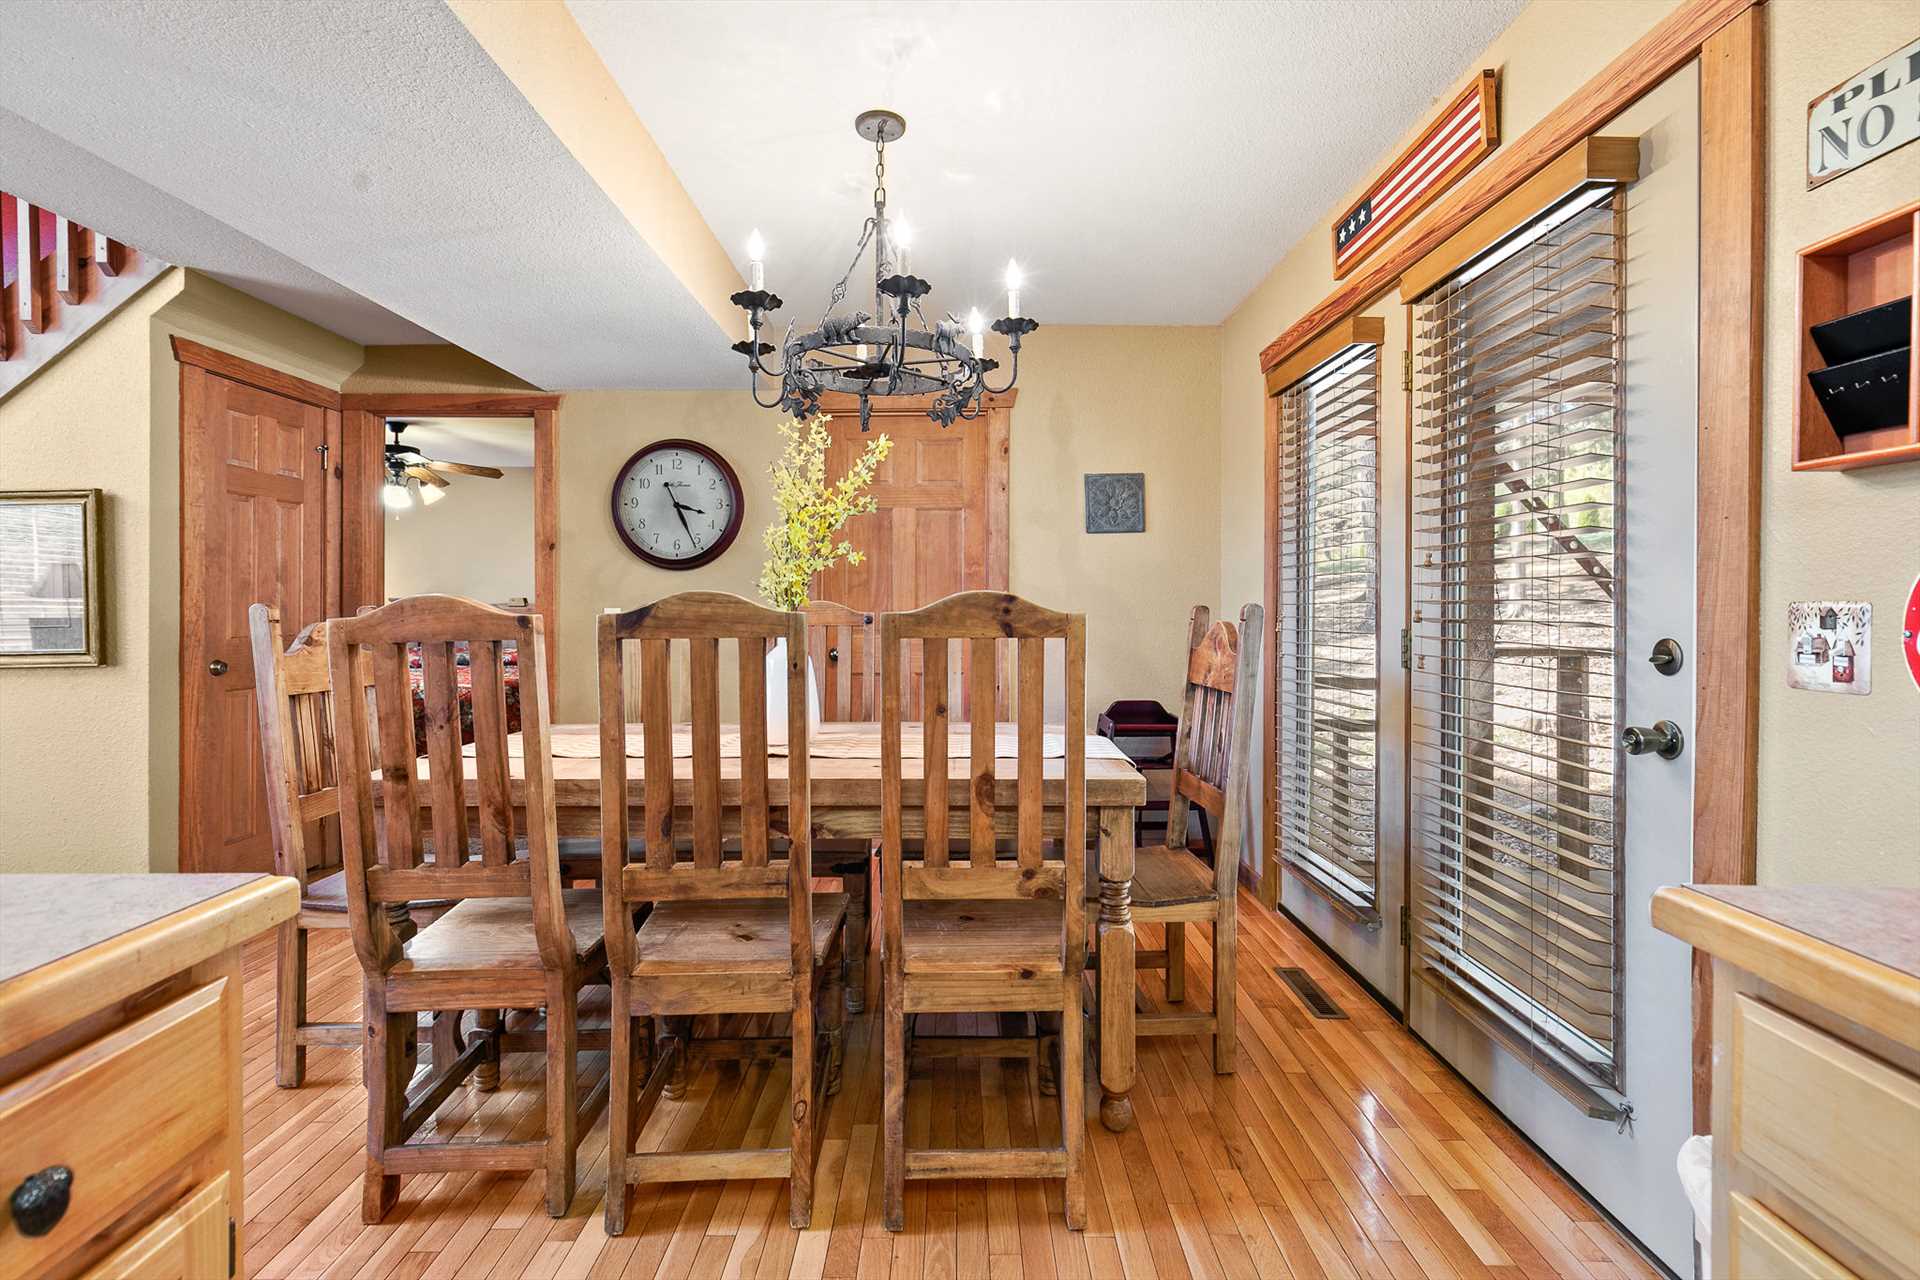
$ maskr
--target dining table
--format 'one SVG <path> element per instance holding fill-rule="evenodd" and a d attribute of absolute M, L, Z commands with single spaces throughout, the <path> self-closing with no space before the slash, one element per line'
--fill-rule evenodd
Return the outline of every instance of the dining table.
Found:
<path fill-rule="evenodd" d="M 1129 1094 L 1135 1082 L 1135 934 L 1130 910 L 1135 866 L 1135 812 L 1146 800 L 1145 778 L 1111 740 L 1088 733 L 1085 754 L 1085 801 L 1097 846 L 1096 879 L 1090 890 L 1097 955 L 1098 1055 L 1102 1122 L 1113 1132 L 1125 1131 L 1133 1122 Z M 882 821 L 881 727 L 878 722 L 831 722 L 811 728 L 808 752 L 813 836 L 818 839 L 878 840 Z M 557 829 L 562 839 L 600 836 L 601 785 L 599 725 L 555 724 L 549 732 Z M 902 761 L 902 836 L 908 840 L 923 837 L 924 759 L 918 748 L 919 724 L 904 726 Z M 995 813 L 997 823 L 1013 834 L 1018 802 L 1013 723 L 996 727 Z M 1043 832 L 1054 837 L 1064 832 L 1065 762 L 1060 728 L 1053 727 L 1043 763 Z M 644 831 L 645 787 L 639 723 L 628 725 L 627 794 L 631 831 Z M 719 791 L 723 810 L 740 803 L 740 765 L 736 729 L 723 725 Z M 964 814 L 971 803 L 966 744 L 949 744 L 948 807 Z M 776 744 L 768 761 L 768 804 L 777 811 L 785 807 L 786 750 Z M 520 734 L 509 741 L 509 790 L 516 808 L 524 808 L 524 762 Z M 674 807 L 692 812 L 694 780 L 676 761 Z M 464 772 L 469 795 L 477 784 L 476 759 L 468 753 Z M 964 816 L 951 829 L 966 830 Z M 424 777 L 427 761 L 417 762 Z"/>

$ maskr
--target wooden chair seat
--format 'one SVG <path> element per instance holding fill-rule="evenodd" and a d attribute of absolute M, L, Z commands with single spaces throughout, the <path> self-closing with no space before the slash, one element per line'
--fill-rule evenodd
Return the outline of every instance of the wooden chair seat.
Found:
<path fill-rule="evenodd" d="M 347 889 L 344 869 L 322 878 L 308 882 L 303 888 L 301 906 L 303 910 L 340 914 L 344 918 L 347 911 Z"/>
<path fill-rule="evenodd" d="M 531 900 L 523 897 L 465 898 L 406 943 L 405 956 L 389 972 L 397 977 L 480 971 L 496 976 L 503 971 L 524 970 L 537 975 L 545 972 L 536 939 Z M 602 946 L 603 918 L 598 889 L 577 889 L 560 893 L 567 926 L 573 938 L 576 955 L 584 958 Z"/>
<path fill-rule="evenodd" d="M 982 900 L 948 901 L 915 900 L 902 903 L 902 963 L 906 973 L 1057 974 L 1064 972 L 1059 906 L 1054 902 L 1030 900 Z"/>
<path fill-rule="evenodd" d="M 1219 897 L 1214 871 L 1188 849 L 1151 847 L 1137 850 L 1131 902 L 1136 918 L 1143 913 L 1170 913 L 1178 919 L 1208 919 Z M 1097 903 L 1099 894 L 1098 867 L 1090 864 L 1085 898 L 1090 905 Z M 1165 918 L 1148 914 L 1144 919 Z"/>
<path fill-rule="evenodd" d="M 787 972 L 791 963 L 788 902 L 779 899 L 675 901 L 657 903 L 636 934 L 634 976 L 730 972 L 757 973 Z M 844 893 L 825 893 L 813 896 L 813 954 L 816 965 L 826 956 L 848 909 L 849 899 Z"/>

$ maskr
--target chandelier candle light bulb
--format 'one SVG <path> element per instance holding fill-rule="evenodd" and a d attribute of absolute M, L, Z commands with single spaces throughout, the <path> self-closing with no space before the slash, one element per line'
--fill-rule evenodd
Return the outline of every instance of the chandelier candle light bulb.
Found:
<path fill-rule="evenodd" d="M 967 325 L 972 353 L 976 359 L 982 358 L 984 349 L 984 319 L 977 307 L 970 309 L 967 320 Z"/>
<path fill-rule="evenodd" d="M 1007 265 L 1004 280 L 1008 295 L 1007 314 L 1008 318 L 1019 318 L 1022 314 L 1020 308 L 1020 292 L 1023 282 L 1023 274 L 1015 261 L 1010 259 Z"/>
<path fill-rule="evenodd" d="M 747 248 L 749 259 L 749 287 L 754 290 L 763 290 L 765 274 L 764 260 L 766 248 L 764 239 L 756 227 L 749 237 Z"/>
<path fill-rule="evenodd" d="M 904 219 L 889 220 L 888 226 L 890 239 L 895 251 L 896 262 L 895 269 L 898 274 L 904 276 L 911 274 L 909 264 L 912 233 Z"/>

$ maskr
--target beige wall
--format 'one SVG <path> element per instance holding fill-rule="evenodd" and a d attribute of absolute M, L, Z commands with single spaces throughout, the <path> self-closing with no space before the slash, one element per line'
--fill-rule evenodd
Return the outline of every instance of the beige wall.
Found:
<path fill-rule="evenodd" d="M 499 604 L 519 597 L 531 601 L 534 594 L 533 542 L 534 538 L 533 468 L 509 467 L 500 478 L 455 477 L 435 503 L 425 507 L 418 502 L 403 511 L 385 511 L 385 548 L 386 594 L 392 596 L 434 593 L 457 595 Z M 525 426 L 531 438 L 531 420 Z"/>
<path fill-rule="evenodd" d="M 179 377 L 169 344 L 176 333 L 334 388 L 362 361 L 362 348 L 192 271 L 174 269 L 0 405 L 0 470 L 10 488 L 99 487 L 105 491 L 104 531 L 108 664 L 98 669 L 0 670 L 0 871 L 170 871 L 178 866 Z"/>
<path fill-rule="evenodd" d="M 1891 0 L 1859 0 L 1841 7 L 1807 0 L 1773 0 L 1767 6 L 1770 49 L 1768 153 L 1769 178 L 1765 361 L 1766 416 L 1761 547 L 1758 877 L 1762 883 L 1854 882 L 1920 885 L 1920 697 L 1899 656 L 1901 615 L 1920 560 L 1920 462 L 1838 473 L 1793 473 L 1789 467 L 1793 406 L 1799 387 L 1796 317 L 1797 249 L 1920 197 L 1920 143 L 1906 148 L 1809 192 L 1804 185 L 1806 104 L 1819 93 L 1920 35 L 1920 7 Z M 1790 600 L 1867 599 L 1874 610 L 1874 691 L 1863 699 L 1788 689 L 1785 613 Z"/>

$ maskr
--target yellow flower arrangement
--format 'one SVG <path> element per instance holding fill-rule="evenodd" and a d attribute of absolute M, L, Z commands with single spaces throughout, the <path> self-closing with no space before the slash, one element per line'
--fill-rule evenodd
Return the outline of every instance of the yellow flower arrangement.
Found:
<path fill-rule="evenodd" d="M 828 415 L 816 414 L 804 422 L 783 418 L 778 428 L 786 443 L 779 458 L 769 466 L 778 518 L 765 530 L 764 541 L 768 554 L 757 586 L 761 596 L 773 608 L 798 611 L 808 606 L 811 578 L 844 557 L 849 563 L 860 564 L 865 556 L 838 535 L 849 519 L 877 510 L 875 499 L 864 491 L 871 485 L 878 465 L 891 451 L 891 440 L 884 433 L 873 439 L 844 475 L 829 485 L 826 476 L 826 457 L 831 441 L 827 427 Z"/>

